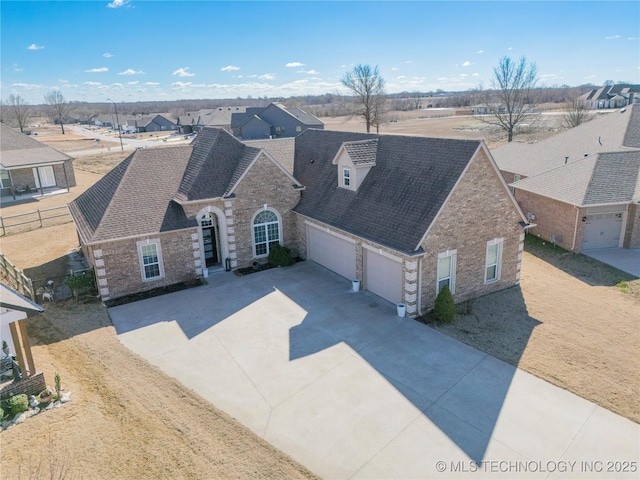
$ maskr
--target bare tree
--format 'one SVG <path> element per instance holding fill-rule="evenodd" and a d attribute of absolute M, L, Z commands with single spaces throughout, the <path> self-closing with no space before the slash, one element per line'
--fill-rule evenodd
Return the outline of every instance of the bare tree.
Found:
<path fill-rule="evenodd" d="M 486 115 L 478 116 L 480 120 L 486 123 L 497 126 L 506 132 L 508 137 L 508 142 L 512 142 L 514 133 L 519 125 L 532 120 L 537 101 L 534 89 L 538 80 L 537 75 L 538 71 L 535 63 L 529 63 L 523 55 L 518 62 L 514 62 L 510 57 L 504 56 L 493 70 L 494 74 L 491 80 L 492 90 L 481 90 L 481 102 L 484 107 Z"/>
<path fill-rule="evenodd" d="M 379 133 L 379 129 L 381 124 L 385 121 L 387 112 L 389 111 L 389 101 L 385 95 L 377 95 L 372 98 L 371 105 L 371 125 L 376 127 L 376 133 Z"/>
<path fill-rule="evenodd" d="M 44 101 L 51 117 L 54 121 L 59 123 L 63 134 L 65 134 L 64 127 L 64 120 L 70 109 L 69 105 L 65 98 L 59 90 L 51 90 L 49 93 L 44 95 Z"/>
<path fill-rule="evenodd" d="M 10 94 L 7 101 L 5 102 L 4 107 L 7 108 L 7 116 L 15 120 L 22 133 L 27 125 L 28 121 L 31 116 L 31 112 L 29 104 L 26 100 L 19 95 Z"/>
<path fill-rule="evenodd" d="M 572 128 L 589 121 L 594 117 L 586 107 L 583 101 L 578 98 L 574 98 L 566 100 L 564 107 L 564 111 L 559 121 L 560 125 L 565 128 Z"/>
<path fill-rule="evenodd" d="M 341 79 L 341 83 L 351 91 L 356 98 L 356 104 L 355 113 L 364 117 L 367 132 L 370 132 L 371 125 L 381 120 L 376 120 L 376 107 L 381 104 L 381 97 L 385 97 L 385 92 L 384 90 L 385 82 L 380 74 L 377 66 L 373 68 L 367 65 L 358 64 Z"/>

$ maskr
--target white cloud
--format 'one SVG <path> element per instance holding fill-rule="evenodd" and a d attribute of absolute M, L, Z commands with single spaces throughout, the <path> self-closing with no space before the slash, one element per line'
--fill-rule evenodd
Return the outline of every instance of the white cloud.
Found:
<path fill-rule="evenodd" d="M 29 89 L 35 89 L 42 88 L 42 85 L 35 84 L 19 83 L 14 83 L 13 82 L 12 87 L 15 87 Z"/>
<path fill-rule="evenodd" d="M 485 52 L 482 50 L 480 50 L 475 53 L 479 54 L 483 54 Z"/>
<path fill-rule="evenodd" d="M 392 67 L 391 71 L 392 70 L 393 71 L 397 71 L 400 69 L 396 67 Z"/>
<path fill-rule="evenodd" d="M 102 55 L 105 58 L 112 58 L 113 56 L 113 54 L 107 52 Z"/>
<path fill-rule="evenodd" d="M 290 62 L 285 65 L 285 67 L 292 68 L 304 66 L 306 64 L 299 62 Z"/>
<path fill-rule="evenodd" d="M 31 44 L 28 48 L 28 50 L 40 50 L 45 48 L 44 46 L 40 45 L 38 45 L 34 43 L 35 44 Z"/>
<path fill-rule="evenodd" d="M 83 83 L 86 85 L 91 86 L 99 86 L 103 84 L 100 82 L 96 82 L 88 81 Z"/>
<path fill-rule="evenodd" d="M 473 73 L 472 76 L 475 77 L 479 77 L 480 75 L 480 74 L 476 72 L 477 73 Z"/>
<path fill-rule="evenodd" d="M 139 84 L 139 81 L 130 81 L 132 82 L 127 82 L 127 85 L 135 85 Z"/>
<path fill-rule="evenodd" d="M 156 86 L 160 84 L 159 82 L 145 82 L 144 85 L 152 86 Z"/>
<path fill-rule="evenodd" d="M 108 8 L 119 8 L 127 6 L 130 4 L 130 0 L 113 0 L 112 2 L 107 4 Z"/>
<path fill-rule="evenodd" d="M 508 49 L 509 51 L 513 50 L 513 47 L 509 47 Z"/>
<path fill-rule="evenodd" d="M 621 38 L 620 35 L 614 35 L 612 36 L 605 36 L 604 38 L 607 40 L 612 40 Z"/>
<path fill-rule="evenodd" d="M 276 78 L 275 74 L 269 73 L 261 75 L 258 78 L 262 80 L 273 80 Z"/>
<path fill-rule="evenodd" d="M 459 76 L 460 78 L 464 78 L 468 76 L 468 74 L 460 74 Z"/>
<path fill-rule="evenodd" d="M 304 73 L 311 75 L 318 75 L 320 72 L 316 70 L 312 69 L 307 71 Z"/>
<path fill-rule="evenodd" d="M 186 88 L 192 86 L 192 82 L 175 82 L 171 84 L 171 86 L 173 89 L 177 89 Z"/>
<path fill-rule="evenodd" d="M 66 83 L 64 84 L 68 83 L 68 80 L 64 79 L 58 79 L 58 82 L 62 83 Z"/>
<path fill-rule="evenodd" d="M 224 71 L 236 71 L 240 69 L 241 68 L 233 65 L 229 65 L 224 67 L 223 67 L 219 70 Z"/>
<path fill-rule="evenodd" d="M 129 68 L 122 72 L 119 72 L 118 75 L 143 75 L 146 73 L 141 70 L 136 71 L 136 70 Z"/>
<path fill-rule="evenodd" d="M 100 73 L 107 72 L 109 68 L 105 67 L 98 67 L 100 68 L 96 68 L 85 70 L 86 73 Z"/>
<path fill-rule="evenodd" d="M 462 67 L 467 67 L 471 65 L 471 62 L 470 61 L 466 61 L 462 63 Z"/>
<path fill-rule="evenodd" d="M 18 72 L 22 72 L 23 70 L 23 68 L 18 66 L 18 65 L 14 63 L 14 67 L 13 71 Z"/>
<path fill-rule="evenodd" d="M 176 70 L 172 73 L 172 75 L 182 77 L 191 77 L 195 76 L 195 74 L 188 71 L 190 67 L 183 67 L 185 68 L 180 68 Z"/>

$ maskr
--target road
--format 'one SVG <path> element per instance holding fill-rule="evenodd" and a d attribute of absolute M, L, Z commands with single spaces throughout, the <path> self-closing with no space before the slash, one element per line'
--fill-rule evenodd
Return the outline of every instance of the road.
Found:
<path fill-rule="evenodd" d="M 125 151 L 132 151 L 139 148 L 151 148 L 167 144 L 174 145 L 184 145 L 188 144 L 192 141 L 193 137 L 186 138 L 182 135 L 174 135 L 168 134 L 163 137 L 158 136 L 152 139 L 134 139 L 126 137 L 122 137 L 122 149 Z M 112 142 L 117 142 L 119 138 L 114 134 L 105 134 L 94 130 L 90 130 L 81 126 L 70 126 L 68 128 L 78 134 L 91 138 L 98 138 L 101 140 Z M 110 153 L 119 150 L 119 145 L 105 148 L 70 152 L 74 157 L 92 155 L 103 153 Z M 166 138 L 166 143 L 164 141 Z"/>

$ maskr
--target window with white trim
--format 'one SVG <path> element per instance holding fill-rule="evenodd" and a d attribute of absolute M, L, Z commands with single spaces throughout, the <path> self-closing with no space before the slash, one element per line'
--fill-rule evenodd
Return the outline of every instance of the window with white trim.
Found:
<path fill-rule="evenodd" d="M 0 169 L 0 187 L 2 188 L 6 188 L 11 187 L 11 182 L 10 178 L 9 171 L 4 169 Z"/>
<path fill-rule="evenodd" d="M 455 278 L 456 268 L 457 250 L 448 250 L 439 254 L 438 253 L 437 276 L 437 288 L 436 293 L 439 293 L 446 284 L 453 295 L 455 291 Z"/>
<path fill-rule="evenodd" d="M 255 217 L 253 222 L 254 242 L 254 252 L 256 258 L 268 256 L 271 248 L 275 245 L 281 243 L 280 232 L 280 226 L 278 217 L 275 212 L 268 210 L 261 210 Z"/>
<path fill-rule="evenodd" d="M 500 279 L 501 267 L 501 262 L 503 239 L 500 238 L 488 241 L 486 250 L 485 271 L 485 284 L 497 281 Z"/>
<path fill-rule="evenodd" d="M 351 180 L 350 175 L 350 169 L 348 168 L 343 168 L 343 186 L 345 187 L 349 187 L 350 185 Z"/>
<path fill-rule="evenodd" d="M 147 281 L 156 280 L 164 277 L 164 272 L 162 262 L 160 243 L 159 239 L 155 239 L 151 240 L 145 240 L 137 242 L 141 271 L 143 281 Z"/>

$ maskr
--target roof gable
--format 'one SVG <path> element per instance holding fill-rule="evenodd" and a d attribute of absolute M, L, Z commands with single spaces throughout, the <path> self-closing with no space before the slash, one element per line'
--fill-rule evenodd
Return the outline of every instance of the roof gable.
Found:
<path fill-rule="evenodd" d="M 52 148 L 4 124 L 0 124 L 0 150 L 2 154 L 0 162 L 4 168 L 19 168 L 37 165 L 59 163 L 63 162 L 72 158 L 66 154 Z"/>
<path fill-rule="evenodd" d="M 395 250 L 411 254 L 415 250 L 460 176 L 482 143 L 475 141 L 338 132 L 309 129 L 296 138 L 294 176 L 307 188 L 294 211 Z M 349 142 L 378 139 L 378 145 L 375 166 L 364 179 L 357 192 L 338 187 L 338 173 L 332 162 L 344 142 Z"/>
<path fill-rule="evenodd" d="M 69 204 L 69 209 L 84 243 L 93 243 L 178 229 L 190 226 L 193 222 L 186 218 L 180 206 L 171 201 L 174 195 L 186 168 L 192 147 L 172 147 L 159 149 L 139 150 L 131 155 L 85 192 Z"/>

